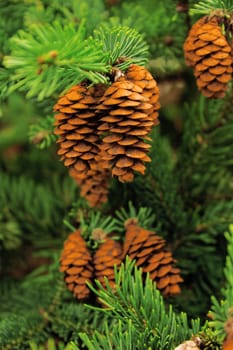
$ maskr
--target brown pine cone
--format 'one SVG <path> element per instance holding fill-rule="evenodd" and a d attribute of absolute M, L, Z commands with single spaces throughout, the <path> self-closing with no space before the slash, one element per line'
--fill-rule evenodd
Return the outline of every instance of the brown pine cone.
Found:
<path fill-rule="evenodd" d="M 193 33 L 193 41 L 188 41 L 185 46 L 186 54 L 194 69 L 194 75 L 195 75 L 198 88 L 204 96 L 211 98 L 220 98 L 224 97 L 227 89 L 227 85 L 232 77 L 232 65 L 231 48 L 221 30 L 216 18 L 212 18 L 209 22 L 199 25 Z"/>
<path fill-rule="evenodd" d="M 105 168 L 102 161 L 101 157 L 97 156 L 96 161 L 92 168 L 85 174 L 81 174 L 77 172 L 73 169 L 70 170 L 70 175 L 73 177 L 80 187 L 80 195 L 86 199 L 91 207 L 101 208 L 102 204 L 107 203 L 108 197 L 108 192 L 110 177 L 110 170 Z"/>
<path fill-rule="evenodd" d="M 145 229 L 139 226 L 135 219 L 128 219 L 125 224 L 126 230 L 125 241 L 123 247 L 123 258 L 124 260 L 127 254 L 131 259 L 135 259 L 137 267 L 141 267 L 144 274 L 149 273 L 150 277 L 156 284 L 156 286 L 161 292 L 165 296 L 178 294 L 180 291 L 179 283 L 183 281 L 180 275 L 180 270 L 174 267 L 175 260 L 170 252 L 166 250 L 165 246 L 166 242 L 154 232 Z"/>
<path fill-rule="evenodd" d="M 93 259 L 93 263 L 95 271 L 95 278 L 105 287 L 105 277 L 107 277 L 110 285 L 114 290 L 115 285 L 115 281 L 114 268 L 115 264 L 119 268 L 122 261 L 122 248 L 121 244 L 117 241 L 109 237 L 106 237 L 105 241 L 100 244 L 94 255 Z"/>
<path fill-rule="evenodd" d="M 150 118 L 152 118 L 155 126 L 159 123 L 158 116 L 159 115 L 158 111 L 161 107 L 159 102 L 160 92 L 157 84 L 155 80 L 151 74 L 145 67 L 139 66 L 135 64 L 132 64 L 128 69 L 126 73 L 126 77 L 135 84 L 143 89 L 142 95 L 150 100 L 147 101 L 152 105 L 151 109 L 147 111 L 149 119 Z"/>
<path fill-rule="evenodd" d="M 60 136 L 57 141 L 59 145 L 58 153 L 66 166 L 73 170 L 77 173 L 84 174 L 95 165 L 95 156 L 99 153 L 99 139 L 97 132 L 98 120 L 95 111 L 100 96 L 102 96 L 104 89 L 104 85 L 96 85 L 89 88 L 87 83 L 83 82 L 71 88 L 65 95 L 60 98 L 54 108 L 59 114 L 55 115 L 55 134 Z"/>
<path fill-rule="evenodd" d="M 73 292 L 74 296 L 79 300 L 83 300 L 87 299 L 90 295 L 90 290 L 85 282 L 91 282 L 93 277 L 93 273 L 92 258 L 85 241 L 82 237 L 79 229 L 69 235 L 66 241 L 65 241 L 63 250 L 60 259 L 60 271 L 66 274 L 64 278 L 66 283 L 69 290 Z"/>
<path fill-rule="evenodd" d="M 128 182 L 133 181 L 134 175 L 134 170 L 144 175 L 145 169 L 145 162 L 151 161 L 147 154 L 150 146 L 145 140 L 154 123 L 152 117 L 148 116 L 148 111 L 151 111 L 152 106 L 148 101 L 150 99 L 142 95 L 143 89 L 132 82 L 128 81 L 123 75 L 106 90 L 103 96 L 100 100 L 101 104 L 99 104 L 98 109 L 101 115 L 101 121 L 102 123 L 98 129 L 100 134 L 103 135 L 103 143 L 102 148 L 103 156 L 103 160 L 110 163 L 113 176 L 117 176 L 121 182 Z"/>

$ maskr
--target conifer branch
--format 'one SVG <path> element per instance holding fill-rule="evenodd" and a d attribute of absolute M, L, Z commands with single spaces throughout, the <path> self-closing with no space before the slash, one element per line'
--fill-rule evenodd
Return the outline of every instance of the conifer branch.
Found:
<path fill-rule="evenodd" d="M 55 134 L 54 133 L 54 117 L 52 116 L 46 116 L 45 118 L 41 118 L 37 124 L 33 124 L 30 126 L 29 133 L 29 138 L 31 142 L 41 149 L 47 148 L 52 144 L 54 143 L 57 138 Z"/>
<path fill-rule="evenodd" d="M 10 178 L 1 173 L 1 184 L 0 205 L 5 208 L 5 212 L 9 212 L 9 215 L 13 216 L 23 233 L 30 233 L 28 239 L 33 240 L 34 235 L 41 237 L 40 232 L 46 230 L 50 237 L 54 235 L 60 236 L 62 232 L 57 229 L 60 225 L 60 218 L 56 215 L 59 213 L 65 215 L 64 199 L 67 198 L 67 207 L 74 200 L 76 185 L 68 178 L 61 184 L 59 179 L 54 178 L 52 187 L 51 185 L 51 181 L 49 186 L 42 187 L 33 181 L 29 181 L 28 177 Z M 40 220 L 38 222 L 38 216 L 40 216 Z M 53 185 L 56 191 L 52 189 Z M 26 216 L 28 220 L 24 220 Z"/>
<path fill-rule="evenodd" d="M 131 327 L 134 335 L 134 341 L 140 349 L 142 344 L 146 344 L 147 348 L 154 348 L 170 350 L 183 339 L 189 337 L 194 330 L 189 328 L 187 320 L 187 316 L 183 313 L 179 315 L 175 314 L 171 305 L 167 310 L 161 295 L 155 285 L 147 275 L 145 283 L 143 283 L 141 271 L 134 268 L 134 262 L 126 259 L 125 265 L 122 265 L 119 271 L 115 270 L 116 289 L 113 292 L 106 277 L 106 289 L 96 280 L 98 290 L 90 285 L 89 287 L 95 292 L 99 299 L 107 307 L 101 310 L 108 315 L 109 312 L 119 320 L 118 326 L 112 331 L 114 335 L 116 331 L 120 332 L 118 327 L 126 328 Z M 100 344 L 100 334 L 97 330 L 92 338 L 82 334 L 79 334 L 86 346 L 94 345 L 97 347 L 104 344 L 108 344 L 108 331 L 101 335 L 102 342 Z M 195 324 L 195 331 L 200 330 L 199 319 L 192 321 L 193 327 Z M 117 343 L 121 340 L 117 337 L 115 341 L 114 348 L 119 348 L 120 343 Z M 131 343 L 124 343 L 126 349 Z M 89 306 L 90 308 L 95 309 L 95 307 Z M 125 341 L 130 340 L 126 338 Z"/>
<path fill-rule="evenodd" d="M 128 208 L 127 210 L 123 208 L 122 208 L 115 212 L 117 227 L 118 231 L 122 231 L 126 230 L 124 225 L 126 220 L 130 219 L 134 219 L 137 220 L 138 224 L 143 227 L 147 229 L 152 229 L 155 219 L 155 214 L 154 214 L 152 209 L 151 208 L 141 207 L 137 210 L 133 205 L 131 201 L 128 204 Z"/>
<path fill-rule="evenodd" d="M 0 101 L 4 100 L 9 94 L 9 90 L 11 86 L 13 86 L 14 83 L 11 80 L 11 74 L 12 72 L 10 70 L 3 68 L 0 67 Z M 0 108 L 0 116 L 2 116 L 2 112 Z"/>
<path fill-rule="evenodd" d="M 4 65 L 14 71 L 12 78 L 15 84 L 11 86 L 10 92 L 17 89 L 26 91 L 28 97 L 36 97 L 41 100 L 54 94 L 60 93 L 72 84 L 76 84 L 82 80 L 87 79 L 95 83 L 107 81 L 103 74 L 110 70 L 107 61 L 107 55 L 103 52 L 101 43 L 95 41 L 86 39 L 85 34 L 84 23 L 80 24 L 78 31 L 72 23 L 64 26 L 58 22 L 54 22 L 53 24 L 39 25 L 31 27 L 30 33 L 22 30 L 11 39 L 11 56 L 5 56 L 4 61 Z"/>
<path fill-rule="evenodd" d="M 30 33 L 22 30 L 11 39 L 11 56 L 4 56 L 4 66 L 14 71 L 11 77 L 13 83 L 9 89 L 9 93 L 15 90 L 25 91 L 28 98 L 37 97 L 38 100 L 42 100 L 55 94 L 61 93 L 75 83 L 76 84 L 86 79 L 93 83 L 108 83 L 108 77 L 104 74 L 111 71 L 111 65 L 116 64 L 119 69 L 126 69 L 131 63 L 145 64 L 148 56 L 148 46 L 139 33 L 135 30 L 124 27 L 103 28 L 95 33 L 95 38 L 91 37 L 86 39 L 85 34 L 84 23 L 79 24 L 78 32 L 72 23 L 63 27 L 58 21 L 51 24 L 32 26 Z"/>
<path fill-rule="evenodd" d="M 80 207 L 76 215 L 76 219 L 79 223 L 79 228 L 81 232 L 82 237 L 87 241 L 88 246 L 92 246 L 94 250 L 104 239 L 109 233 L 113 233 L 117 231 L 117 221 L 114 217 L 110 216 L 103 216 L 100 211 L 90 210 L 86 217 Z M 74 231 L 77 230 L 69 221 L 65 221 L 65 225 Z"/>
<path fill-rule="evenodd" d="M 22 242 L 22 232 L 18 223 L 14 218 L 11 213 L 7 210 L 4 210 L 0 215 L 0 251 L 2 247 L 5 250 L 11 250 L 19 248 Z"/>
<path fill-rule="evenodd" d="M 104 52 L 109 53 L 109 59 L 108 61 L 110 65 L 114 65 L 120 69 L 124 70 L 132 63 L 140 65 L 145 65 L 147 62 L 149 52 L 149 48 L 142 35 L 140 34 L 134 29 L 129 28 L 125 26 L 117 26 L 111 27 L 105 26 L 94 32 L 94 37 L 103 43 Z"/>
<path fill-rule="evenodd" d="M 195 4 L 194 5 L 192 9 L 190 9 L 190 13 L 191 15 L 200 14 L 210 14 L 213 12 L 221 10 L 223 14 L 228 15 L 226 14 L 233 10 L 233 5 L 232 0 L 206 0 L 202 1 L 202 0 Z"/>
<path fill-rule="evenodd" d="M 223 233 L 233 221 L 232 178 L 232 136 L 233 132 L 232 83 L 230 48 L 232 36 L 233 0 L 167 1 L 136 0 L 127 2 L 111 0 L 85 0 L 66 2 L 60 0 L 18 1 L 0 2 L 0 98 L 3 102 L 0 138 L 0 208 L 0 296 L 0 348 L 6 350 L 39 350 L 154 349 L 163 350 L 182 349 L 192 339 L 200 339 L 200 348 L 220 350 L 228 321 L 233 324 L 232 304 L 233 292 L 233 230 L 231 225 L 224 238 Z M 61 98 L 62 116 L 57 131 L 66 130 L 67 142 L 60 138 L 69 166 L 83 149 L 83 158 L 92 156 L 85 139 L 91 144 L 97 142 L 93 149 L 93 162 L 103 139 L 98 133 L 101 127 L 111 133 L 115 122 L 121 126 L 111 140 L 120 139 L 126 129 L 142 124 L 140 113 L 131 121 L 117 113 L 121 106 L 134 117 L 134 109 L 149 110 L 150 85 L 144 75 L 138 84 L 145 94 L 145 103 L 140 102 L 140 96 L 130 91 L 116 91 L 117 101 L 102 97 L 120 75 L 126 83 L 130 78 L 130 63 L 149 67 L 158 77 L 161 100 L 160 126 L 150 134 L 152 146 L 148 154 L 151 159 L 143 176 L 136 174 L 132 183 L 123 185 L 107 179 L 114 186 L 109 188 L 109 199 L 99 211 L 90 208 L 81 196 L 78 187 L 54 154 L 54 122 L 51 111 L 57 97 L 72 86 L 85 87 Z M 104 244 L 108 240 L 124 247 L 127 240 L 124 222 L 134 217 L 144 229 L 135 231 L 135 240 L 140 240 L 150 229 L 152 238 L 159 232 L 177 260 L 184 281 L 181 294 L 172 299 L 163 299 L 154 282 L 134 265 L 144 266 L 158 249 L 159 268 L 149 263 L 144 271 L 152 269 L 158 286 L 161 279 L 164 284 L 171 282 L 169 256 L 157 243 L 144 249 L 135 243 L 136 263 L 128 260 L 118 269 L 123 256 L 120 248 L 116 260 L 114 281 L 113 266 L 98 261 L 97 248 L 104 248 L 98 256 L 111 260 L 114 244 L 106 253 Z M 201 69 L 205 69 L 205 55 L 210 74 L 201 74 L 203 80 L 220 79 L 218 84 L 206 83 L 214 90 L 229 83 L 227 94 L 212 94 L 220 100 L 198 99 L 197 88 L 193 86 L 193 78 L 183 66 L 183 45 L 190 16 L 207 15 L 208 20 L 217 18 L 219 37 L 212 41 L 212 33 L 203 33 L 206 40 L 201 49 Z M 78 273 L 82 259 L 76 261 L 76 248 L 72 263 L 66 255 L 71 289 L 85 285 L 87 275 L 91 275 L 90 282 L 106 275 L 111 276 L 89 287 L 91 292 L 88 306 L 74 299 L 65 287 L 64 278 L 58 271 L 58 255 L 68 232 L 76 232 L 82 235 L 89 247 L 88 273 Z M 181 78 L 184 89 L 182 95 L 171 100 L 165 90 Z M 132 156 L 133 168 L 141 151 L 130 152 L 133 132 L 126 144 L 126 153 Z M 73 148 L 80 134 L 69 130 L 76 124 L 84 125 L 77 131 L 85 131 L 83 141 Z M 221 67 L 215 77 L 215 61 L 209 60 L 209 50 L 213 53 Z M 205 320 L 210 306 L 210 295 L 213 295 L 209 321 Z M 122 147 L 115 147 L 117 157 L 122 158 Z M 86 177 L 93 163 L 90 162 L 82 175 Z M 89 137 L 89 125 L 95 137 Z M 143 126 L 149 129 L 148 117 Z M 131 95 L 132 99 L 126 99 L 125 93 Z M 227 243 L 227 257 L 223 276 Z M 99 121 L 107 121 L 99 127 Z M 105 186 L 99 185 L 100 192 Z"/>

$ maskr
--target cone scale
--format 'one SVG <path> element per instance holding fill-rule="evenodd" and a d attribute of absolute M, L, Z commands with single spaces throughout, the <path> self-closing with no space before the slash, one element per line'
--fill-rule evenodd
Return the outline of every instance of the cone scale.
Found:
<path fill-rule="evenodd" d="M 81 187 L 81 196 L 85 197 L 92 207 L 100 207 L 107 199 L 109 175 L 116 177 L 122 182 L 130 182 L 134 180 L 135 172 L 145 175 L 146 163 L 152 161 L 148 154 L 151 140 L 149 136 L 153 126 L 158 124 L 158 111 L 160 107 L 159 98 L 159 90 L 156 82 L 150 73 L 143 67 L 133 64 L 125 71 L 116 76 L 116 80 L 109 86 L 100 84 L 89 86 L 87 82 L 83 82 L 71 88 L 65 95 L 61 96 L 54 107 L 55 115 L 55 133 L 58 137 L 58 153 L 65 166 L 69 168 L 69 173 Z M 98 186 L 102 188 L 102 192 L 97 190 Z"/>

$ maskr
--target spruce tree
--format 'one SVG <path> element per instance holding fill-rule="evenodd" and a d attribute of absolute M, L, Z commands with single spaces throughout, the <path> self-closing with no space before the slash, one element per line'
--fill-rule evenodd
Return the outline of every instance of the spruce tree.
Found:
<path fill-rule="evenodd" d="M 10 0 L 0 2 L 0 168 L 0 297 L 0 350 L 7 350 L 156 349 L 160 350 L 211 349 L 233 349 L 233 281 L 233 181 L 232 173 L 233 136 L 232 73 L 233 63 L 233 0 L 124 1 L 118 0 L 74 0 L 67 2 L 59 0 Z"/>

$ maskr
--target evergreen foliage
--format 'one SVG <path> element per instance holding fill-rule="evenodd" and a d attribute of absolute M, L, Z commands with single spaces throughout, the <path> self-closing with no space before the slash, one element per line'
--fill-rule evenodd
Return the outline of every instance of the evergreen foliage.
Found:
<path fill-rule="evenodd" d="M 51 24 L 47 24 L 43 26 L 37 25 L 32 26 L 30 33 L 21 30 L 16 37 L 11 38 L 11 45 L 12 55 L 4 57 L 4 65 L 8 68 L 14 69 L 14 75 L 15 83 L 13 89 L 27 91 L 27 97 L 36 97 L 41 100 L 63 90 L 73 84 L 74 77 L 75 75 L 78 83 L 85 78 L 88 78 L 94 82 L 105 81 L 98 72 L 104 72 L 107 70 L 106 57 L 100 47 L 98 48 L 98 42 L 88 41 L 85 40 L 85 33 L 84 26 L 81 24 L 77 30 L 74 25 L 70 24 L 63 27 L 58 21 Z M 91 74 L 91 70 L 97 71 L 95 74 Z"/>
<path fill-rule="evenodd" d="M 104 52 L 108 53 L 109 55 L 108 63 L 112 65 L 116 63 L 116 67 L 123 70 L 127 68 L 132 63 L 140 65 L 145 65 L 147 62 L 148 50 L 148 46 L 139 33 L 135 29 L 131 29 L 128 27 L 114 26 L 109 28 L 105 24 L 100 30 L 95 32 L 95 37 L 99 42 L 103 43 Z M 125 62 L 117 62 L 118 58 L 127 58 Z"/>
<path fill-rule="evenodd" d="M 233 7 L 232 1 L 230 0 L 223 1 L 221 0 L 209 0 L 205 1 L 200 1 L 196 4 L 194 4 L 193 8 L 190 12 L 194 14 L 196 13 L 201 14 L 206 14 L 212 12 L 210 11 L 222 10 L 223 12 L 232 11 Z"/>
<path fill-rule="evenodd" d="M 48 147 L 57 139 L 53 132 L 54 120 L 53 116 L 47 116 L 43 119 L 38 120 L 38 124 L 32 124 L 29 131 L 29 138 L 32 143 L 36 145 L 38 145 L 39 148 L 43 149 Z"/>
<path fill-rule="evenodd" d="M 67 206 L 69 206 L 74 198 L 74 184 L 70 179 L 66 178 L 62 184 L 61 180 L 55 177 L 49 187 L 37 185 L 31 180 L 25 177 L 10 178 L 3 173 L 1 176 L 1 184 L 2 188 L 1 195 L 1 206 L 4 210 L 2 214 L 14 218 L 15 221 L 18 222 L 24 234 L 24 239 L 31 241 L 41 236 L 41 232 L 47 231 L 50 236 L 60 236 L 62 232 L 56 232 L 60 222 L 58 215 L 65 215 L 64 200 L 67 200 Z M 72 197 L 70 197 L 70 193 L 73 193 Z"/>
<path fill-rule="evenodd" d="M 116 290 L 113 292 L 109 285 L 106 290 L 97 282 L 99 291 L 95 291 L 102 303 L 106 305 L 106 309 L 100 309 L 105 313 L 111 312 L 118 321 L 113 328 L 111 334 L 107 326 L 104 335 L 96 330 L 93 339 L 89 339 L 85 333 L 80 335 L 86 345 L 91 349 L 101 348 L 106 349 L 122 348 L 123 349 L 142 348 L 171 349 L 182 340 L 190 337 L 192 333 L 196 333 L 200 330 L 199 320 L 190 320 L 192 325 L 189 329 L 187 317 L 184 313 L 177 315 L 173 312 L 172 305 L 167 311 L 163 299 L 153 283 L 148 277 L 143 285 L 141 272 L 134 268 L 134 263 L 127 261 L 116 274 Z M 181 332 L 176 332 L 178 328 Z"/>
<path fill-rule="evenodd" d="M 232 41 L 233 0 L 182 1 L 96 0 L 74 0 L 66 2 L 59 0 L 10 0 L 0 2 L 0 260 L 0 350 L 43 350 L 120 349 L 124 350 L 143 349 L 172 350 L 188 340 L 200 338 L 200 349 L 221 349 L 226 335 L 226 323 L 232 319 L 233 285 L 233 179 L 232 175 L 233 155 L 233 85 L 231 80 L 225 97 L 221 99 L 204 98 L 197 89 L 192 71 L 184 63 L 183 45 L 192 24 L 204 15 L 221 17 L 222 30 L 226 28 L 227 40 Z M 110 177 L 108 201 L 99 209 L 91 208 L 86 200 L 81 196 L 79 187 L 62 163 L 58 161 L 53 111 L 57 99 L 71 87 L 85 81 L 89 87 L 97 84 L 109 86 L 118 75 L 124 74 L 132 63 L 147 67 L 158 83 L 160 95 L 159 125 L 155 126 L 150 134 L 152 147 L 149 152 L 151 162 L 147 163 L 145 175 L 135 175 L 133 183 L 121 183 Z M 134 261 L 126 260 L 119 270 L 115 269 L 116 288 L 112 289 L 106 277 L 106 288 L 96 281 L 95 287 L 91 285 L 92 295 L 87 304 L 77 301 L 67 289 L 59 269 L 59 259 L 64 242 L 70 233 L 80 228 L 90 250 L 94 252 L 102 241 L 94 238 L 95 229 L 100 229 L 123 242 L 125 233 L 124 222 L 130 218 L 136 218 L 141 227 L 154 231 L 166 241 L 184 280 L 181 286 L 181 295 L 163 298 L 148 274 L 146 281 Z"/>

